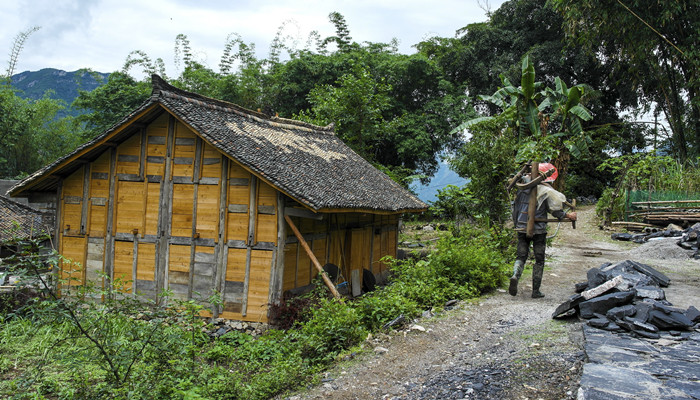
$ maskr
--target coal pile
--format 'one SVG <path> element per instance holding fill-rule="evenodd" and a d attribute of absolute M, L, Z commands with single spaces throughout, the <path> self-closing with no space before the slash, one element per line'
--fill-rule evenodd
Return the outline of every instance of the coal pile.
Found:
<path fill-rule="evenodd" d="M 700 329 L 700 311 L 691 305 L 686 311 L 675 307 L 666 300 L 664 288 L 669 286 L 670 280 L 666 275 L 645 264 L 630 260 L 626 260 L 615 264 L 606 263 L 597 268 L 593 268 L 587 272 L 587 281 L 577 284 L 575 288 L 577 294 L 573 295 L 558 307 L 553 314 L 552 318 L 563 318 L 577 315 L 587 320 L 587 324 L 593 327 L 615 332 L 628 332 L 638 337 L 657 339 L 661 337 L 661 333 L 666 332 L 673 336 L 682 337 L 689 336 L 691 329 Z"/>

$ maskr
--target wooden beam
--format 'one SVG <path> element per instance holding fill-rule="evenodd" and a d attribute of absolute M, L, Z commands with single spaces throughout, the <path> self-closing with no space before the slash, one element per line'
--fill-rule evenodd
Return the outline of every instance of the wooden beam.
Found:
<path fill-rule="evenodd" d="M 282 298 L 282 293 L 284 278 L 284 251 L 286 236 L 286 225 L 284 219 L 284 195 L 278 191 L 277 194 L 277 241 L 276 246 L 273 252 L 269 290 L 268 302 L 271 304 L 279 304 Z"/>
<path fill-rule="evenodd" d="M 252 251 L 252 247 L 254 246 L 255 234 L 255 229 L 257 213 L 257 194 L 258 180 L 256 176 L 251 175 L 249 197 L 249 215 L 248 234 L 246 242 L 247 246 L 243 293 L 242 306 L 241 314 L 245 317 L 247 314 L 247 309 L 248 297 Z"/>
<path fill-rule="evenodd" d="M 90 179 L 90 164 L 84 164 L 83 167 L 83 192 L 81 208 L 81 213 L 80 234 L 86 234 L 86 227 L 88 219 L 88 214 Z"/>
<path fill-rule="evenodd" d="M 160 184 L 159 209 L 156 237 L 155 276 L 155 290 L 156 294 L 160 293 L 165 287 L 167 279 L 169 256 L 169 238 L 171 229 L 172 211 L 172 199 L 173 191 L 171 175 L 174 145 L 175 127 L 176 121 L 174 117 L 170 115 L 168 123 L 168 128 L 166 140 L 166 153 L 164 162 L 165 166 L 163 173 L 163 178 Z M 157 298 L 158 303 L 161 300 Z"/>
<path fill-rule="evenodd" d="M 225 292 L 225 275 L 227 267 L 227 258 L 228 250 L 226 233 L 227 231 L 227 224 L 228 186 L 229 163 L 227 158 L 222 157 L 221 170 L 221 174 L 219 182 L 220 187 L 219 200 L 219 220 L 218 241 L 215 248 L 216 270 L 214 280 L 214 288 L 222 294 L 222 299 Z M 218 317 L 221 305 L 212 308 L 212 316 Z"/>
<path fill-rule="evenodd" d="M 113 229 L 117 198 L 116 193 L 116 174 L 117 148 L 111 147 L 110 152 L 109 189 L 106 226 L 104 260 L 104 271 L 106 278 L 105 286 L 107 290 L 111 291 L 113 275 L 114 253 L 114 233 Z"/>
<path fill-rule="evenodd" d="M 285 215 L 285 219 L 297 238 L 321 276 L 324 282 L 331 292 L 336 299 L 341 298 L 335 287 L 320 264 L 310 248 L 297 228 L 293 222 L 290 217 Z"/>
<path fill-rule="evenodd" d="M 324 214 L 315 213 L 307 209 L 303 209 L 290 207 L 284 209 L 284 216 L 290 216 L 318 220 L 320 221 L 324 218 Z"/>

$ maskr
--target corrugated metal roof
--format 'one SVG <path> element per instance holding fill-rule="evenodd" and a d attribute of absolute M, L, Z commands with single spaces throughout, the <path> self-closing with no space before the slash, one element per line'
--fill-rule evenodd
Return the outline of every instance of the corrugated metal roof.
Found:
<path fill-rule="evenodd" d="M 342 142 L 333 132 L 331 127 L 321 127 L 297 121 L 268 116 L 228 103 L 181 90 L 169 85 L 159 77 L 153 75 L 153 96 L 122 122 L 99 137 L 75 151 L 74 155 L 105 142 L 105 138 L 122 127 L 135 121 L 137 116 L 156 103 L 188 125 L 206 141 L 268 182 L 296 200 L 316 211 L 346 210 L 386 212 L 393 213 L 425 210 L 428 206 L 371 165 Z M 11 189 L 9 193 L 18 193 L 32 185 L 32 181 L 63 167 L 63 163 L 76 161 L 69 155 L 29 177 Z"/>

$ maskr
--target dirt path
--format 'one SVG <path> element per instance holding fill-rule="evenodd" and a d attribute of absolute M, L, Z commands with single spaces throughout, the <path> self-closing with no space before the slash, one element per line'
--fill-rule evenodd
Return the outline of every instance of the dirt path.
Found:
<path fill-rule="evenodd" d="M 654 250 L 648 245 L 646 250 L 635 244 L 612 241 L 609 234 L 598 229 L 593 207 L 580 212 L 576 231 L 563 223 L 553 244 L 547 248 L 547 260 L 542 289 L 546 296 L 542 299 L 531 299 L 531 263 L 520 282 L 518 296 L 512 297 L 502 290 L 472 302 L 463 302 L 451 310 L 415 322 L 421 327 L 375 337 L 365 343 L 376 350 L 341 363 L 323 376 L 321 384 L 303 393 L 290 396 L 292 400 L 318 399 L 575 399 L 583 361 L 581 321 L 552 321 L 551 316 L 554 309 L 573 293 L 574 283 L 585 281 L 587 270 L 605 263 L 631 259 L 657 267 L 673 280 L 667 291 L 667 298 L 676 306 L 700 305 L 699 277 L 700 262 L 668 256 L 676 250 L 671 247 Z"/>

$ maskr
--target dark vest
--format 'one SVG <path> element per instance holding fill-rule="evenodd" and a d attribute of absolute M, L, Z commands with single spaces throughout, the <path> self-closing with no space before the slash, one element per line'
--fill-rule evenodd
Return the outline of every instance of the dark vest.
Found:
<path fill-rule="evenodd" d="M 520 190 L 517 192 L 513 207 L 513 219 L 515 230 L 525 232 L 527 227 L 529 200 L 531 190 L 536 190 L 536 187 L 531 189 Z M 548 210 L 547 201 L 543 201 L 536 211 L 535 216 L 536 219 L 546 219 Z M 534 227 L 534 233 L 537 234 L 546 233 L 547 222 L 537 222 L 536 220 Z"/>

